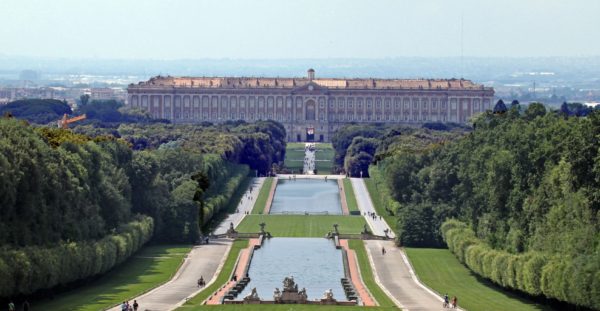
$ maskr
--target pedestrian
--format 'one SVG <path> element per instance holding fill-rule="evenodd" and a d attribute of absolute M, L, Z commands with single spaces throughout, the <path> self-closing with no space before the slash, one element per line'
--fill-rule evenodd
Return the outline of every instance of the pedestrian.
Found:
<path fill-rule="evenodd" d="M 24 311 L 29 311 L 30 309 L 30 305 L 28 301 L 26 299 L 23 304 L 22 309 Z"/>
<path fill-rule="evenodd" d="M 443 307 L 445 308 L 449 307 L 449 299 L 448 294 L 445 294 L 444 296 L 444 300 Z"/>
<path fill-rule="evenodd" d="M 133 305 L 133 310 L 136 311 L 138 310 L 139 305 L 135 299 Z"/>
<path fill-rule="evenodd" d="M 384 247 L 382 247 L 382 255 L 385 255 L 386 253 L 386 251 Z"/>
<path fill-rule="evenodd" d="M 125 301 L 123 301 L 123 303 L 121 305 L 121 310 L 123 311 L 127 311 L 127 305 Z"/>
<path fill-rule="evenodd" d="M 13 302 L 11 300 L 8 305 L 8 310 L 11 311 L 15 311 L 15 306 Z"/>
<path fill-rule="evenodd" d="M 451 302 L 452 304 L 452 308 L 455 309 L 457 308 L 457 297 L 455 296 L 454 295 Z"/>
<path fill-rule="evenodd" d="M 199 287 L 203 287 L 205 284 L 205 282 L 202 275 L 198 280 L 197 282 L 198 286 Z"/>

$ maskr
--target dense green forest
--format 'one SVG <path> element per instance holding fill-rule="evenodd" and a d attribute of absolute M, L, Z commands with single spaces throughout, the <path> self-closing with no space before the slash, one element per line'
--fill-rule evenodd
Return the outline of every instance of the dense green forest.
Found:
<path fill-rule="evenodd" d="M 206 125 L 134 124 L 112 127 L 80 126 L 76 131 L 59 129 L 52 127 L 35 127 L 14 118 L 2 118 L 0 122 L 0 239 L 0 276 L 3 280 L 0 290 L 0 297 L 32 294 L 39 290 L 65 284 L 105 272 L 126 259 L 148 241 L 194 243 L 199 239 L 204 225 L 227 206 L 231 197 L 251 174 L 250 167 L 264 175 L 282 161 L 285 154 L 285 131 L 279 123 L 267 121 L 252 124 L 234 123 L 218 127 Z M 135 149 L 135 141 L 149 142 L 142 148 Z"/>
<path fill-rule="evenodd" d="M 52 99 L 24 99 L 11 102 L 5 105 L 0 105 L 0 116 L 5 114 L 14 116 L 15 117 L 26 120 L 29 122 L 41 124 L 45 124 L 58 121 L 65 114 L 71 114 L 72 112 L 71 107 L 65 102 Z"/>
<path fill-rule="evenodd" d="M 405 133 L 399 135 L 389 144 L 381 136 L 373 142 L 377 147 L 370 173 L 389 196 L 384 203 L 389 212 L 397 216 L 398 243 L 409 246 L 442 247 L 447 244 L 460 260 L 478 274 L 506 287 L 514 288 L 535 296 L 539 295 L 567 302 L 574 305 L 600 309 L 600 161 L 598 154 L 600 129 L 600 114 L 597 110 L 584 117 L 562 111 L 548 112 L 542 104 L 535 103 L 522 110 L 518 104 L 503 112 L 495 114 L 489 112 L 481 115 L 472 122 L 474 130 L 453 141 Z M 458 219 L 442 226 L 448 218 Z"/>
<path fill-rule="evenodd" d="M 339 129 L 332 137 L 332 144 L 335 150 L 335 165 L 342 171 L 353 177 L 359 177 L 361 171 L 364 177 L 369 177 L 369 166 L 380 159 L 396 152 L 400 149 L 410 152 L 418 151 L 432 144 L 451 140 L 461 136 L 466 132 L 465 127 L 457 124 L 427 123 L 420 128 L 407 126 L 376 124 L 371 125 L 357 124 L 350 124 Z"/>

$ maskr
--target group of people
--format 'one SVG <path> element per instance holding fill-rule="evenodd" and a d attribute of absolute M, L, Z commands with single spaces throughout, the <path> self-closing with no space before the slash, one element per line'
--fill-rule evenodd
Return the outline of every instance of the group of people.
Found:
<path fill-rule="evenodd" d="M 310 157 L 305 156 L 304 161 L 304 173 L 306 174 L 310 172 L 314 173 L 315 165 L 315 160 L 314 156 Z M 307 144 L 305 147 L 305 155 L 308 151 L 313 152 L 315 151 L 315 145 L 313 144 Z"/>
<path fill-rule="evenodd" d="M 373 220 L 377 220 L 377 219 L 381 220 L 382 218 L 382 217 L 377 215 L 376 213 L 372 212 L 364 212 L 365 217 L 368 213 L 368 216 L 372 218 Z"/>
<path fill-rule="evenodd" d="M 135 299 L 132 305 L 131 303 L 130 305 L 129 301 L 123 301 L 123 303 L 121 305 L 121 310 L 124 311 L 137 311 L 139 307 L 139 305 Z"/>
<path fill-rule="evenodd" d="M 455 295 L 450 301 L 448 294 L 445 294 L 444 296 L 444 300 L 443 307 L 446 308 L 451 308 L 456 309 L 457 307 L 457 298 Z"/>

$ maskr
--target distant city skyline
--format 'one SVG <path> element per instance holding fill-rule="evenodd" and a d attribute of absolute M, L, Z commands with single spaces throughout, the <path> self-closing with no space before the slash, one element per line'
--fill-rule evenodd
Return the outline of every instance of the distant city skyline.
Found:
<path fill-rule="evenodd" d="M 418 1 L 320 1 L 316 0 L 292 1 L 260 0 L 199 1 L 185 0 L 174 1 L 64 0 L 1 0 L 0 5 L 0 55 L 42 57 L 118 59 L 185 59 L 226 58 L 237 59 L 332 58 L 458 57 L 505 57 L 594 56 L 600 55 L 600 20 L 596 17 L 600 9 L 600 1 L 586 0 L 564 1 L 559 0 L 453 1 L 438 0 Z"/>

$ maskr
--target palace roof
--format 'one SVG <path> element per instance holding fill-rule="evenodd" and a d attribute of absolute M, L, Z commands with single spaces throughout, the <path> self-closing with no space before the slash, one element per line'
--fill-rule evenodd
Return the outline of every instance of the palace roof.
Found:
<path fill-rule="evenodd" d="M 480 90 L 489 89 L 482 85 L 463 79 L 362 79 L 354 78 L 350 79 L 338 78 L 317 78 L 313 79 L 305 78 L 291 78 L 249 77 L 183 77 L 157 76 L 145 81 L 130 86 L 134 87 L 147 88 L 168 87 L 209 88 L 245 89 L 246 88 L 267 88 L 294 89 L 308 84 L 312 82 L 320 86 L 332 89 L 410 89 L 443 90 Z"/>

